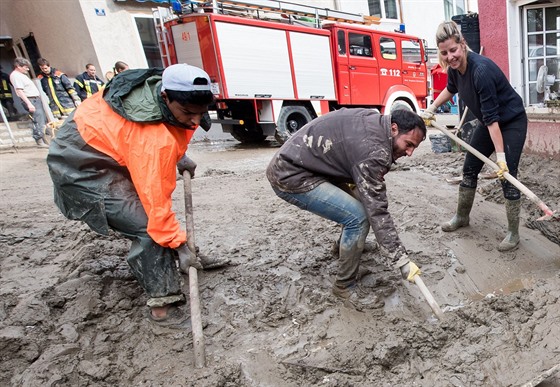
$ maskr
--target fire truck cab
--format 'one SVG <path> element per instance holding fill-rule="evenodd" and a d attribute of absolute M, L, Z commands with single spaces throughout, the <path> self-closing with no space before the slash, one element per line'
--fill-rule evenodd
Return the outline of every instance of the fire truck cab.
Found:
<path fill-rule="evenodd" d="M 291 13 L 286 9 L 264 9 L 279 14 L 280 19 L 272 21 L 246 16 L 246 9 L 263 13 L 264 4 L 277 2 L 255 1 L 223 2 L 235 4 L 235 12 L 214 9 L 184 14 L 163 20 L 156 24 L 161 34 L 160 44 L 164 64 L 186 63 L 203 68 L 210 76 L 216 101 L 210 110 L 215 110 L 217 118 L 212 121 L 222 125 L 223 130 L 243 143 L 263 141 L 267 136 L 273 136 L 282 143 L 293 133 L 317 116 L 342 107 L 361 107 L 376 108 L 382 113 L 397 108 L 408 108 L 416 112 L 425 107 L 428 88 L 426 58 L 422 39 L 401 33 L 378 31 L 364 24 L 374 18 L 365 19 L 362 15 L 338 13 L 333 17 L 333 11 L 305 6 L 301 6 Z M 313 18 L 293 15 L 296 10 L 298 15 L 313 15 Z M 321 17 L 320 11 L 331 13 Z M 313 11 L 303 12 L 310 7 Z"/>

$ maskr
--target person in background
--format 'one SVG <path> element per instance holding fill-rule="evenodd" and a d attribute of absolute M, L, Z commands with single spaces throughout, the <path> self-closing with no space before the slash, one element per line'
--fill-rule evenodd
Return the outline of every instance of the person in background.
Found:
<path fill-rule="evenodd" d="M 190 266 L 207 269 L 225 265 L 230 261 L 200 256 L 190 250 L 186 244 L 187 236 L 172 208 L 172 195 L 176 186 L 176 168 L 181 173 L 186 170 L 193 176 L 196 164 L 185 155 L 187 147 L 204 114 L 214 99 L 208 75 L 200 68 L 177 63 L 163 70 L 158 68 L 129 70 L 113 79 L 102 93 L 95 94 L 75 110 L 60 128 L 49 152 L 47 162 L 53 183 L 55 204 L 67 218 L 86 222 L 92 230 L 107 236 L 111 228 L 132 241 L 127 260 L 132 272 L 147 294 L 148 318 L 161 325 L 181 325 L 188 318 L 178 306 L 185 301 L 176 259 L 179 260 L 181 270 L 187 272 Z"/>
<path fill-rule="evenodd" d="M 122 73 L 124 71 L 129 69 L 129 67 L 126 63 L 121 61 L 117 61 L 114 66 L 113 71 L 115 75 Z"/>
<path fill-rule="evenodd" d="M 14 105 L 13 97 L 9 75 L 3 72 L 0 65 L 0 98 L 2 106 L 6 109 L 7 115 L 8 120 L 12 120 L 16 118 L 18 114 L 17 110 Z"/>
<path fill-rule="evenodd" d="M 446 87 L 422 115 L 428 125 L 434 119 L 436 110 L 456 93 L 475 116 L 483 124 L 476 127 L 472 135 L 470 145 L 487 157 L 496 152 L 497 164 L 500 168 L 497 172 L 501 182 L 504 196 L 508 226 L 507 234 L 498 247 L 499 252 L 515 249 L 519 243 L 519 219 L 521 204 L 521 192 L 502 176 L 506 171 L 513 177 L 517 177 L 518 167 L 526 137 L 528 120 L 522 99 L 512 87 L 505 75 L 493 61 L 470 50 L 457 25 L 452 21 L 440 23 L 436 33 L 436 42 L 438 46 L 440 64 L 448 73 L 448 82 Z M 441 226 L 443 231 L 450 232 L 469 225 L 469 217 L 473 204 L 477 185 L 478 175 L 485 163 L 470 153 L 466 153 L 463 168 L 463 176 L 459 189 L 457 209 L 455 216 Z"/>
<path fill-rule="evenodd" d="M 10 76 L 10 80 L 15 90 L 16 94 L 22 101 L 23 106 L 27 110 L 32 121 L 32 135 L 38 147 L 47 148 L 49 143 L 45 135 L 45 130 L 47 119 L 42 103 L 39 90 L 34 83 L 29 77 L 29 73 L 31 65 L 29 61 L 25 58 L 17 57 L 14 61 L 14 69 Z"/>
<path fill-rule="evenodd" d="M 59 119 L 70 114 L 81 102 L 81 100 L 68 77 L 62 72 L 50 66 L 49 61 L 44 58 L 40 58 L 37 62 L 42 72 L 38 77 L 40 81 L 43 90 L 49 99 L 49 106 L 54 116 Z"/>
<path fill-rule="evenodd" d="M 357 283 L 361 258 L 368 233 L 371 225 L 388 267 L 399 270 L 404 279 L 414 282 L 414 276 L 420 273 L 419 269 L 409 258 L 407 251 L 401 242 L 388 209 L 388 201 L 384 177 L 398 158 L 412 155 L 414 151 L 425 138 L 426 130 L 424 122 L 416 113 L 406 110 L 396 110 L 389 115 L 382 115 L 373 109 L 343 108 L 314 119 L 294 134 L 273 157 L 266 171 L 266 175 L 276 195 L 287 202 L 305 210 L 342 225 L 342 232 L 338 242 L 339 268 L 332 290 L 333 294 L 357 308 L 380 307 L 378 296 L 362 292 Z M 354 190 L 349 189 L 349 185 L 355 186 Z"/>
<path fill-rule="evenodd" d="M 114 71 L 110 70 L 105 73 L 105 78 L 107 82 L 111 81 L 114 77 L 115 75 Z"/>
<path fill-rule="evenodd" d="M 97 92 L 103 88 L 104 82 L 100 78 L 96 76 L 96 67 L 90 63 L 86 65 L 86 71 L 83 73 L 77 76 L 74 85 L 75 90 L 77 91 L 80 98 L 83 101 Z"/>

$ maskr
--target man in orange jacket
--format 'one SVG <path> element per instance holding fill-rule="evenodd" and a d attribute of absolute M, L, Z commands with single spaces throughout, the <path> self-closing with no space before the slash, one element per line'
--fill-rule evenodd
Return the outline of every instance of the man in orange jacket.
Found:
<path fill-rule="evenodd" d="M 181 279 L 176 262 L 177 254 L 182 267 L 214 268 L 228 263 L 199 257 L 186 246 L 186 233 L 181 227 L 172 209 L 172 194 L 176 185 L 176 165 L 194 173 L 195 164 L 184 159 L 187 146 L 213 98 L 209 76 L 202 69 L 184 64 L 169 66 L 162 74 L 162 69 L 136 69 L 127 71 L 115 78 L 102 93 L 97 93 L 83 102 L 69 117 L 59 130 L 50 148 L 47 161 L 54 185 L 55 202 L 66 218 L 84 221 L 95 231 L 107 235 L 111 228 L 133 241 L 127 260 L 133 273 L 148 295 L 149 318 L 164 325 L 182 323 L 186 318 L 177 306 L 185 301 L 181 289 Z"/>

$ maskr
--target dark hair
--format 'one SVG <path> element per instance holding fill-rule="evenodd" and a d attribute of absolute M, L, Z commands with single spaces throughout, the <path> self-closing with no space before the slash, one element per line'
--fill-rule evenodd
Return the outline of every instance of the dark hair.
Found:
<path fill-rule="evenodd" d="M 404 109 L 395 109 L 391 114 L 391 123 L 396 123 L 398 127 L 398 133 L 406 133 L 413 130 L 417 128 L 423 133 L 423 139 L 425 139 L 427 133 L 425 124 L 422 118 L 417 114 L 411 111 Z"/>
<path fill-rule="evenodd" d="M 90 68 L 88 67 L 95 66 L 91 63 L 87 63 L 89 64 L 86 64 L 85 69 L 86 67 L 86 70 Z"/>
<path fill-rule="evenodd" d="M 189 104 L 200 105 L 211 105 L 214 101 L 214 97 L 212 92 L 207 90 L 181 91 L 169 90 L 165 90 L 169 102 L 177 101 L 181 105 Z"/>
<path fill-rule="evenodd" d="M 50 65 L 49 61 L 44 58 L 40 58 L 37 60 L 37 64 L 40 66 L 47 65 L 45 66 L 50 66 Z"/>
<path fill-rule="evenodd" d="M 121 61 L 117 61 L 114 66 L 114 73 L 117 74 L 129 68 L 129 67 L 125 62 Z"/>

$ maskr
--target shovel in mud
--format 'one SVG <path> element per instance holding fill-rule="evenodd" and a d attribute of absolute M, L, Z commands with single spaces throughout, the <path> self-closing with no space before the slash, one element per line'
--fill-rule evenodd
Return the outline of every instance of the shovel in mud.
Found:
<path fill-rule="evenodd" d="M 424 283 L 421 277 L 418 274 L 413 277 L 413 280 L 428 303 L 437 319 L 441 321 L 444 317 L 443 312 L 436 301 L 431 293 Z"/>
<path fill-rule="evenodd" d="M 197 269 L 191 266 L 188 271 L 189 275 L 189 289 L 191 316 L 191 321 L 195 362 L 195 368 L 204 368 L 206 364 L 205 359 L 205 346 L 201 316 L 200 299 L 198 284 L 198 276 Z M 186 225 L 187 239 L 187 247 L 196 255 L 194 233 L 193 210 L 192 199 L 191 178 L 189 170 L 183 171 L 184 188 Z"/>
<path fill-rule="evenodd" d="M 541 218 L 537 219 L 539 221 L 546 221 L 551 220 L 560 221 L 560 216 L 557 211 L 553 211 L 540 199 L 524 185 L 507 172 L 502 175 L 507 180 L 524 194 L 545 213 Z M 445 134 L 467 150 L 476 157 L 492 168 L 494 170 L 499 170 L 498 165 L 482 154 L 467 143 L 456 136 L 451 132 L 433 120 L 432 119 L 431 125 Z"/>

